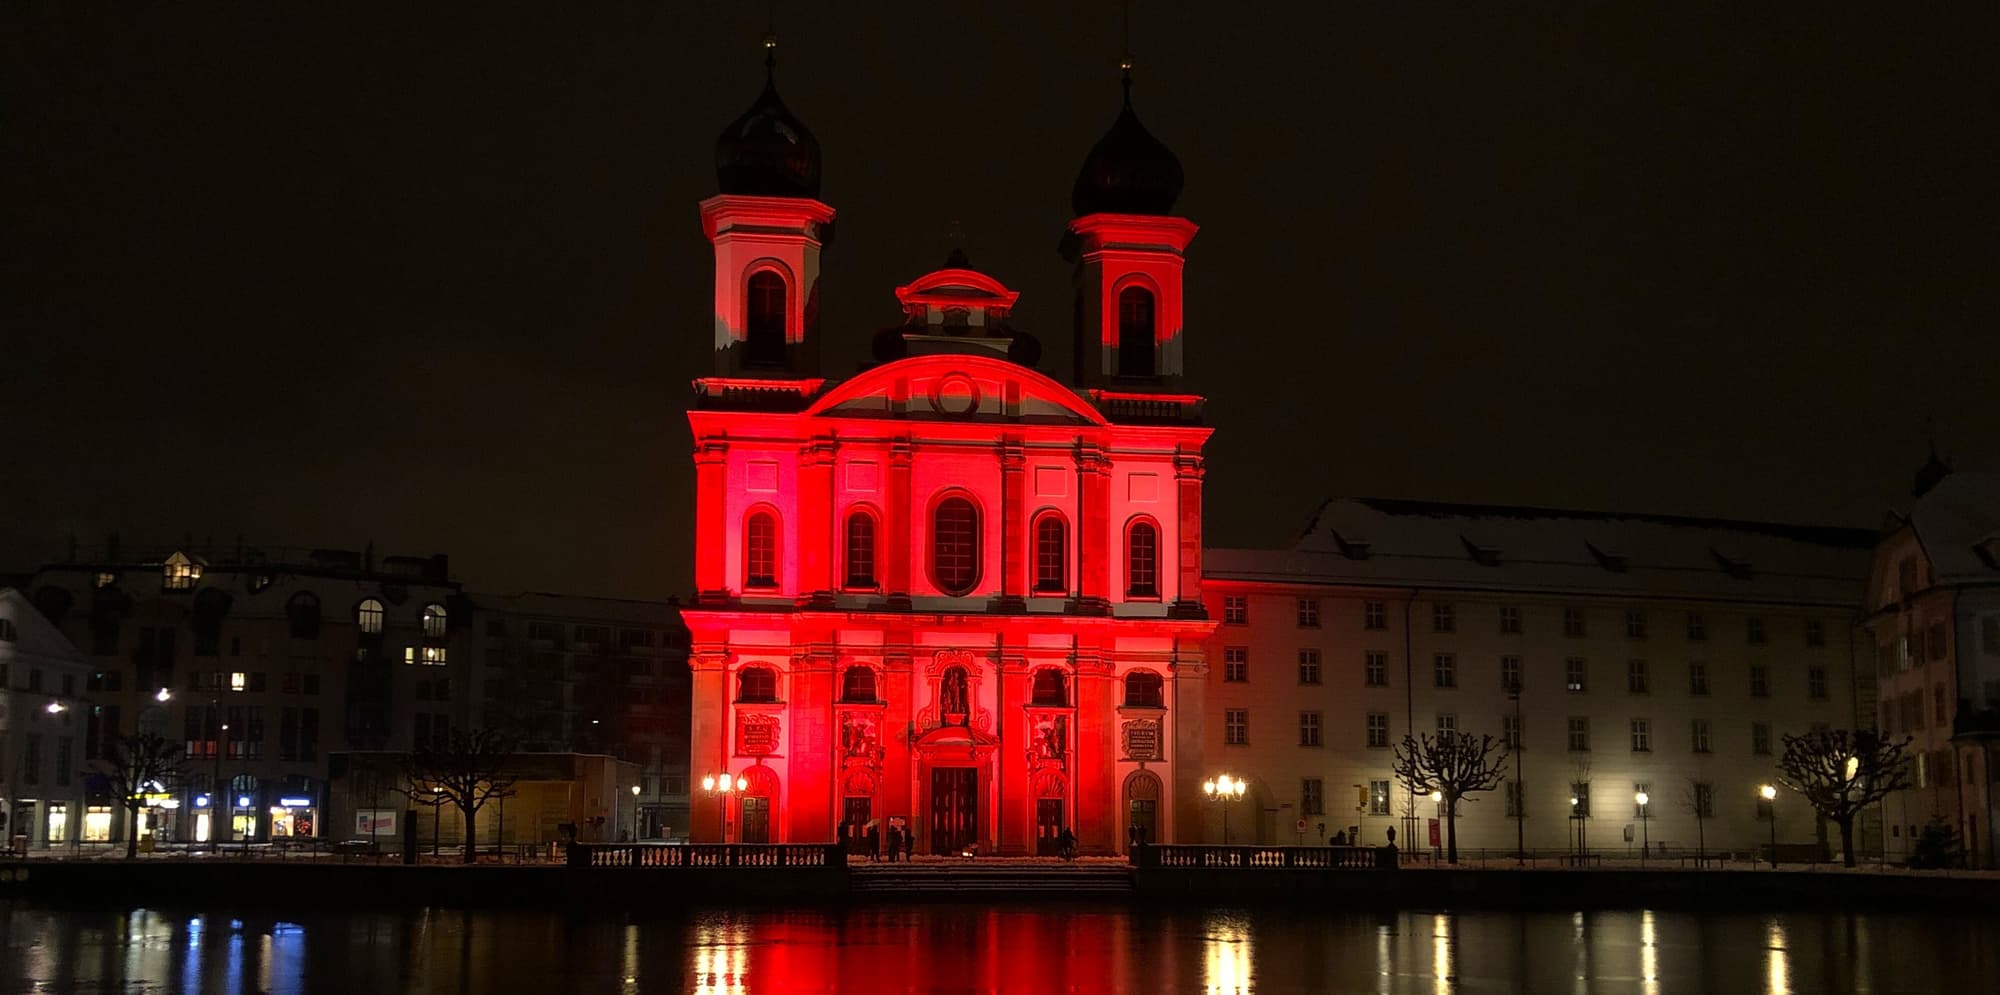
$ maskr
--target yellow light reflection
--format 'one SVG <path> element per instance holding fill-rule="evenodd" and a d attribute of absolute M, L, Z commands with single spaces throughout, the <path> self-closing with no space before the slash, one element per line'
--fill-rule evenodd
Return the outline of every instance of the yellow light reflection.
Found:
<path fill-rule="evenodd" d="M 1204 992 L 1208 995 L 1247 995 L 1251 990 L 1253 950 L 1248 932 L 1238 920 L 1217 916 L 1210 919 L 1204 942 L 1205 980 Z"/>
<path fill-rule="evenodd" d="M 1446 995 L 1453 991 L 1453 923 L 1449 916 L 1439 914 L 1433 916 L 1433 961 L 1436 992 Z"/>
<path fill-rule="evenodd" d="M 1656 944 L 1656 928 L 1654 912 L 1648 910 L 1642 912 L 1640 927 L 1641 976 L 1644 982 L 1644 992 L 1651 993 L 1658 993 L 1658 958 Z"/>
<path fill-rule="evenodd" d="M 622 955 L 622 972 L 623 990 L 627 993 L 635 993 L 639 992 L 638 979 L 639 970 L 638 965 L 638 926 L 629 923 L 625 928 Z"/>
<path fill-rule="evenodd" d="M 1377 995 L 1387 995 L 1391 992 L 1393 972 L 1393 957 L 1391 939 L 1393 932 L 1389 926 L 1383 925 L 1377 927 L 1376 948 L 1377 976 Z"/>
<path fill-rule="evenodd" d="M 741 995 L 746 992 L 745 979 L 749 934 L 749 929 L 741 923 L 725 922 L 719 925 L 703 925 L 697 929 L 694 946 L 696 991 L 702 995 Z"/>
<path fill-rule="evenodd" d="M 1776 995 L 1787 995 L 1791 992 L 1786 934 L 1782 924 L 1774 917 L 1766 922 L 1766 943 L 1768 963 L 1768 980 L 1767 991 Z"/>

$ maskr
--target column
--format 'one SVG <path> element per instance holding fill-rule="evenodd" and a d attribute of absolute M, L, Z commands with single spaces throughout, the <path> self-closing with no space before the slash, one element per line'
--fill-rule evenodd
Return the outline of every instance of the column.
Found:
<path fill-rule="evenodd" d="M 1033 853 L 1032 823 L 1034 816 L 1028 773 L 1028 756 L 1032 733 L 1024 706 L 1030 696 L 1029 664 L 1019 656 L 1011 658 L 997 652 L 996 731 L 999 741 L 996 768 L 999 779 L 997 817 L 998 834 L 997 851 L 1002 855 L 1028 855 Z"/>
<path fill-rule="evenodd" d="M 781 786 L 787 831 L 778 841 L 789 843 L 821 843 L 835 839 L 837 795 L 833 767 L 835 752 L 833 721 L 835 655 L 817 646 L 794 655 L 786 691 L 787 735 L 787 783 Z"/>
<path fill-rule="evenodd" d="M 698 604 L 725 604 L 730 598 L 726 574 L 726 542 L 728 537 L 726 470 L 727 443 L 719 439 L 702 439 L 697 442 L 695 454 L 696 474 L 694 568 Z"/>
<path fill-rule="evenodd" d="M 1002 518 L 1002 574 L 999 599 L 995 607 L 1004 611 L 1019 611 L 1025 608 L 1025 598 L 1028 588 L 1026 569 L 1028 544 L 1025 484 L 1025 457 L 1023 447 L 1018 438 L 1008 438 L 1000 445 Z"/>
<path fill-rule="evenodd" d="M 795 515 L 799 571 L 797 603 L 826 607 L 833 606 L 833 544 L 839 531 L 833 520 L 833 476 L 837 444 L 832 438 L 816 438 L 800 448 L 798 499 Z"/>
<path fill-rule="evenodd" d="M 1207 774 L 1203 745 L 1203 732 L 1207 717 L 1205 698 L 1206 665 L 1200 639 L 1181 640 L 1172 669 L 1170 689 L 1170 736 L 1163 737 L 1171 766 L 1171 781 L 1164 785 L 1166 797 L 1160 801 L 1164 810 L 1156 816 L 1164 842 L 1203 843 L 1204 797 L 1199 785 Z"/>
<path fill-rule="evenodd" d="M 1173 618 L 1206 618 L 1206 613 L 1201 598 L 1202 556 L 1202 484 L 1204 473 L 1203 463 L 1199 453 L 1182 450 L 1175 457 L 1178 513 L 1178 538 L 1177 561 L 1178 565 L 1177 598 L 1169 610 Z"/>
<path fill-rule="evenodd" d="M 1073 735 L 1076 762 L 1073 777 L 1073 802 L 1079 851 L 1092 854 L 1116 854 L 1122 849 L 1116 839 L 1116 806 L 1121 803 L 1116 783 L 1116 703 L 1114 669 L 1109 646 L 1085 644 L 1078 652 L 1076 671 L 1076 726 Z"/>
<path fill-rule="evenodd" d="M 1122 544 L 1115 535 L 1110 518 L 1110 461 L 1094 446 L 1080 445 L 1076 454 L 1079 475 L 1078 570 L 1080 593 L 1077 611 L 1081 614 L 1108 614 L 1110 602 L 1110 559 Z"/>
<path fill-rule="evenodd" d="M 880 543 L 889 608 L 907 609 L 910 605 L 912 558 L 918 545 L 913 539 L 911 498 L 911 467 L 913 448 L 908 436 L 891 441 L 884 512 L 886 520 L 885 536 Z"/>
<path fill-rule="evenodd" d="M 725 669 L 727 657 L 722 654 L 698 654 L 690 657 L 693 705 L 690 740 L 690 818 L 689 839 L 694 842 L 721 842 L 722 799 L 702 790 L 701 777 L 726 771 L 729 759 L 728 694 Z"/>

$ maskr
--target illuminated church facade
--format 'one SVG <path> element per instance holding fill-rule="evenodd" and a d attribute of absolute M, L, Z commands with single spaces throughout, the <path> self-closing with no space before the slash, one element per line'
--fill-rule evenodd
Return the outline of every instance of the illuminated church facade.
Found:
<path fill-rule="evenodd" d="M 818 843 L 901 825 L 920 853 L 1050 854 L 1066 829 L 1084 853 L 1121 851 L 1130 840 L 1199 840 L 1204 648 L 1216 630 L 1202 602 L 1203 401 L 1182 389 L 1182 268 L 1196 225 L 1171 213 L 1182 182 L 1180 163 L 1136 119 L 1128 100 L 1078 175 L 1062 252 L 1075 271 L 1074 387 L 1038 372 L 1039 342 L 1008 323 L 1017 295 L 955 252 L 942 268 L 895 289 L 903 322 L 874 336 L 875 364 L 840 382 L 817 371 L 820 256 L 831 240 L 835 211 L 819 198 L 820 150 L 808 129 L 785 109 L 772 85 L 721 137 L 717 152 L 720 193 L 700 204 L 704 231 L 715 248 L 714 375 L 697 379 L 689 421 L 694 443 L 696 603 L 683 614 L 692 636 L 694 841 Z"/>

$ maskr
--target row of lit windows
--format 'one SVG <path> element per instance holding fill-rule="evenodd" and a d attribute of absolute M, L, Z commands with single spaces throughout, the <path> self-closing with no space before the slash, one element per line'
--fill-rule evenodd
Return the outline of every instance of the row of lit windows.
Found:
<path fill-rule="evenodd" d="M 1362 672 L 1364 687 L 1388 687 L 1389 653 L 1382 651 L 1365 651 Z M 1456 654 L 1442 653 L 1432 655 L 1432 686 L 1439 689 L 1457 689 L 1459 668 Z M 1249 681 L 1248 647 L 1230 646 L 1224 648 L 1223 681 L 1237 684 Z M 1297 657 L 1298 684 L 1314 687 L 1323 683 L 1321 652 L 1316 649 L 1299 649 Z M 1500 656 L 1500 691 L 1516 695 L 1523 690 L 1523 659 L 1516 655 Z M 1564 660 L 1564 685 L 1566 692 L 1583 693 L 1589 690 L 1589 664 L 1586 658 L 1571 657 Z M 1650 694 L 1652 690 L 1651 667 L 1647 659 L 1629 659 L 1626 669 L 1628 694 Z M 1710 694 L 1708 666 L 1703 660 L 1688 662 L 1688 694 L 1702 696 Z M 1748 690 L 1752 697 L 1770 697 L 1769 666 L 1755 663 L 1747 668 Z M 1807 668 L 1807 696 L 1813 699 L 1825 699 L 1828 694 L 1827 671 L 1824 666 L 1812 665 Z"/>
<path fill-rule="evenodd" d="M 751 665 L 737 671 L 737 702 L 742 703 L 779 703 L 778 676 L 773 668 Z M 1033 673 L 1029 705 L 1045 707 L 1066 707 L 1071 704 L 1067 676 L 1062 669 L 1042 666 Z M 1164 681 L 1161 675 L 1148 671 L 1132 671 L 1123 680 L 1124 694 L 1123 707 L 1164 708 Z M 844 703 L 880 703 L 875 668 L 856 665 L 842 671 L 840 701 Z"/>
<path fill-rule="evenodd" d="M 1459 631 L 1457 605 L 1449 602 L 1436 602 L 1431 605 L 1432 632 L 1453 633 Z M 1580 638 L 1589 636 L 1589 616 L 1584 608 L 1566 606 L 1562 611 L 1562 630 L 1565 637 Z M 1644 609 L 1625 609 L 1623 616 L 1625 638 L 1638 640 L 1650 638 L 1649 615 Z M 1248 595 L 1224 595 L 1224 624 L 1239 625 L 1249 624 Z M 1297 598 L 1296 603 L 1297 627 L 1315 629 L 1321 627 L 1321 606 L 1318 598 Z M 1362 605 L 1363 629 L 1380 631 L 1388 629 L 1387 606 L 1384 601 L 1363 601 Z M 1502 634 L 1523 634 L 1520 605 L 1498 605 L 1497 631 Z M 1689 641 L 1706 641 L 1709 633 L 1705 615 L 1689 612 L 1685 617 L 1685 635 Z M 1748 644 L 1759 645 L 1767 642 L 1765 622 L 1761 616 L 1746 616 L 1745 621 L 1745 639 Z M 1804 645 L 1818 647 L 1825 645 L 1825 631 L 1821 619 L 1805 619 L 1803 627 Z"/>
<path fill-rule="evenodd" d="M 969 499 L 949 497 L 939 502 L 933 512 L 929 561 L 932 583 L 947 594 L 961 596 L 971 593 L 979 584 L 981 567 L 979 511 Z M 1068 526 L 1061 514 L 1045 511 L 1036 517 L 1032 526 L 1034 560 L 1033 594 L 1058 596 L 1068 593 Z M 778 587 L 779 523 L 775 511 L 759 508 L 748 517 L 744 534 L 743 587 L 747 590 L 768 590 Z M 844 526 L 845 587 L 867 591 L 879 588 L 877 520 L 871 511 L 856 509 L 849 514 Z M 1126 529 L 1126 581 L 1128 598 L 1159 598 L 1158 564 L 1159 535 L 1157 526 L 1148 519 L 1135 519 Z"/>
<path fill-rule="evenodd" d="M 1364 742 L 1367 748 L 1386 749 L 1391 746 L 1391 716 L 1385 712 L 1372 712 L 1365 717 Z M 1249 745 L 1249 709 L 1224 709 L 1224 732 L 1226 745 Z M 1298 745 L 1302 747 L 1322 747 L 1323 713 L 1309 710 L 1298 712 Z M 1590 717 L 1572 716 L 1567 719 L 1567 748 L 1569 752 L 1584 753 L 1592 750 Z M 1652 722 L 1646 718 L 1633 718 L 1629 725 L 1631 753 L 1650 753 L 1653 749 Z M 1712 753 L 1712 726 L 1708 719 L 1695 719 L 1690 721 L 1690 751 L 1697 754 Z M 1752 755 L 1767 756 L 1772 754 L 1771 726 L 1769 722 L 1755 721 L 1750 727 L 1750 747 Z M 1522 723 L 1517 715 L 1505 714 L 1501 718 L 1501 744 L 1510 749 L 1524 749 Z M 1453 713 L 1438 713 L 1435 719 L 1436 732 L 1440 737 L 1458 734 L 1457 716 Z"/>

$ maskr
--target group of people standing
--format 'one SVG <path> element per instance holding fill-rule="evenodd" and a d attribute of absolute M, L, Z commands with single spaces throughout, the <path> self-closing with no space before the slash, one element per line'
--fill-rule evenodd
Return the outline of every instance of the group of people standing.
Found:
<path fill-rule="evenodd" d="M 888 862 L 896 862 L 899 853 L 906 862 L 912 857 L 914 849 L 914 835 L 900 824 L 892 823 L 888 826 L 886 857 Z M 884 856 L 884 834 L 882 825 L 878 822 L 870 822 L 859 836 L 865 852 L 871 862 L 883 860 Z M 843 838 L 847 828 L 843 826 Z"/>

